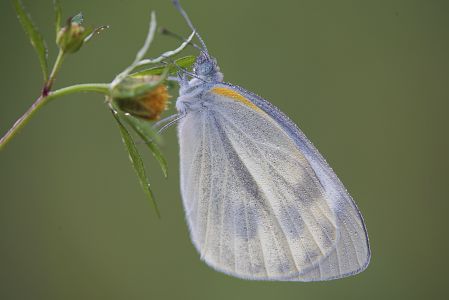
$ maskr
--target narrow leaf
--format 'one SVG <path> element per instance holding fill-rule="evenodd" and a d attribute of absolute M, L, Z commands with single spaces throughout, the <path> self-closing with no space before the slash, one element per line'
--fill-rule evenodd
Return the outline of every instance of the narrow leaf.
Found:
<path fill-rule="evenodd" d="M 44 78 L 44 82 L 48 80 L 48 53 L 47 48 L 42 36 L 36 27 L 33 23 L 30 17 L 26 12 L 24 6 L 20 0 L 14 0 L 14 4 L 17 15 L 20 22 L 24 30 L 28 36 L 32 45 L 35 49 L 37 53 Z"/>
<path fill-rule="evenodd" d="M 130 115 L 125 115 L 121 118 L 126 120 L 127 122 L 141 138 L 145 143 L 148 147 L 154 157 L 158 162 L 165 177 L 167 177 L 167 162 L 160 149 L 156 142 L 156 140 L 160 139 L 159 135 L 153 130 L 149 122 L 133 117 Z"/>
<path fill-rule="evenodd" d="M 187 69 L 191 67 L 195 62 L 196 58 L 195 56 L 189 55 L 191 56 L 186 56 L 175 60 L 175 64 L 179 66 L 180 67 Z"/>
<path fill-rule="evenodd" d="M 138 176 L 141 186 L 149 200 L 151 201 L 158 217 L 160 217 L 159 209 L 155 200 L 149 184 L 142 159 L 134 142 L 131 136 L 128 131 L 122 123 L 118 115 L 113 111 L 112 112 L 114 117 L 117 122 L 121 135 L 123 141 L 128 151 L 131 162 Z"/>
<path fill-rule="evenodd" d="M 56 34 L 57 36 L 61 28 L 61 26 L 62 10 L 61 5 L 59 0 L 53 0 L 53 3 L 55 15 L 55 26 Z"/>
<path fill-rule="evenodd" d="M 156 67 L 145 69 L 129 75 L 132 77 L 139 77 L 151 75 L 158 75 L 162 74 L 162 73 L 166 67 L 164 66 L 158 66 L 160 67 Z M 170 67 L 169 69 L 169 73 L 173 73 L 173 67 Z"/>
<path fill-rule="evenodd" d="M 171 74 L 176 73 L 179 69 L 178 67 L 185 69 L 189 68 L 194 64 L 195 60 L 195 56 L 185 56 L 187 57 L 180 58 L 176 60 L 175 60 L 173 64 L 169 65 L 169 71 L 168 69 L 169 74 Z M 142 70 L 134 73 L 129 76 L 135 77 L 138 77 L 150 75 L 158 75 L 162 74 L 167 67 L 168 66 L 157 66 L 159 67 L 154 67 Z"/>
<path fill-rule="evenodd" d="M 159 135 L 149 122 L 149 121 L 135 117 L 132 116 L 128 114 L 123 114 L 123 118 L 121 119 L 125 119 L 132 127 L 137 129 L 141 134 L 145 135 L 145 139 L 148 139 L 158 144 L 162 143 L 161 135 Z"/>

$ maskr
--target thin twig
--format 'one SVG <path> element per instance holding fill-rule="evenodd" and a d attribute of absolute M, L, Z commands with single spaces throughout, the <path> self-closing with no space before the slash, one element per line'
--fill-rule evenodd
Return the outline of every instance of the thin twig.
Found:
<path fill-rule="evenodd" d="M 111 88 L 113 88 L 117 86 L 122 80 L 128 76 L 137 65 L 143 58 L 147 52 L 150 45 L 154 38 L 157 26 L 156 25 L 156 16 L 154 12 L 151 12 L 151 17 L 147 37 L 142 48 L 137 52 L 136 57 L 131 65 L 128 66 L 124 71 L 117 75 L 115 79 L 113 80 L 111 84 Z"/>
<path fill-rule="evenodd" d="M 165 59 L 166 59 L 179 53 L 189 44 L 195 35 L 195 32 L 192 32 L 188 39 L 183 42 L 179 47 L 173 50 L 165 52 L 157 58 L 153 59 L 145 59 L 140 61 L 136 66 L 137 67 L 148 64 L 153 64 L 161 62 Z"/>

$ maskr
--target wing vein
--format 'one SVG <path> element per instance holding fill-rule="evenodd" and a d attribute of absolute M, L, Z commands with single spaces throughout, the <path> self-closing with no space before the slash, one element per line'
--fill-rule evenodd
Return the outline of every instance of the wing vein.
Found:
<path fill-rule="evenodd" d="M 199 184 L 198 191 L 200 195 L 200 197 L 196 197 L 197 202 L 196 213 L 196 217 L 198 221 L 200 210 L 201 200 L 203 195 L 202 186 L 205 164 L 204 162 L 205 158 L 205 147 L 206 141 L 205 143 L 206 138 L 205 134 L 206 128 L 205 116 L 203 114 L 202 123 L 202 146 L 203 144 L 202 151 L 201 170 L 199 176 L 199 181 L 198 179 Z M 200 248 L 200 256 L 204 258 L 203 248 L 204 250 L 203 246 L 202 241 L 198 241 L 201 247 Z M 198 224 L 196 224 L 196 227 L 198 227 Z"/>
<path fill-rule="evenodd" d="M 276 171 L 284 181 L 287 185 L 288 184 L 283 177 L 279 171 L 263 153 L 258 146 L 255 141 L 249 138 L 245 132 L 238 128 L 224 116 L 224 117 L 229 123 L 232 128 L 242 134 L 246 136 L 248 141 L 248 142 L 252 142 L 258 152 L 265 160 L 268 163 L 270 167 Z M 312 231 L 310 229 L 310 224 L 305 223 L 308 231 L 312 237 L 316 245 L 320 251 L 323 256 L 327 254 L 321 247 Z M 288 210 L 284 208 L 288 215 L 290 220 L 294 226 L 296 232 L 300 236 L 293 218 Z M 317 224 L 320 225 L 316 218 L 312 211 L 310 214 Z M 307 249 L 303 246 L 309 259 L 310 263 L 312 263 Z M 323 231 L 329 240 L 329 241 L 333 241 L 332 240 L 324 229 Z M 279 201 L 281 201 L 285 207 L 285 203 L 283 199 Z M 296 268 L 299 269 L 296 265 L 296 260 L 294 260 Z M 280 228 L 282 232 L 282 227 L 280 227 Z M 275 219 L 277 217 L 274 215 Z M 288 243 L 288 239 L 286 238 L 286 239 Z M 308 193 L 307 191 L 304 192 Z M 310 193 L 309 196 L 310 198 Z"/>
<path fill-rule="evenodd" d="M 219 262 L 221 265 L 222 259 L 223 235 L 224 215 L 225 217 L 224 208 L 224 202 L 225 204 L 224 197 L 223 197 L 220 204 L 221 208 L 220 211 L 221 215 L 220 226 L 220 236 L 219 240 L 220 244 L 219 249 Z M 223 187 L 223 195 L 226 195 L 227 191 L 228 171 L 227 164 L 225 164 L 224 174 L 223 178 L 224 182 Z"/>
<path fill-rule="evenodd" d="M 242 166 L 246 169 L 247 173 L 251 176 L 252 182 L 256 184 L 256 186 L 258 186 L 259 191 L 261 191 L 263 195 L 263 198 L 265 198 L 269 208 L 270 208 L 270 213 L 266 212 L 268 215 L 272 215 L 276 223 L 286 242 L 289 256 L 292 261 L 293 261 L 299 275 L 299 271 L 297 266 L 296 265 L 296 261 L 293 254 L 293 251 L 286 235 L 284 231 L 283 231 L 278 219 L 277 218 L 274 209 L 271 204 L 264 190 L 260 185 L 254 178 L 250 171 L 243 161 L 240 158 L 240 156 L 236 150 L 233 144 L 227 137 L 223 130 L 223 128 L 221 128 L 222 130 L 221 134 L 225 137 L 228 143 L 233 149 L 240 161 Z M 276 237 L 274 233 L 273 228 L 269 228 L 274 238 L 277 242 L 279 242 Z M 217 127 L 221 127 L 218 122 L 216 122 L 217 126 Z M 234 227 L 235 225 L 235 216 L 234 218 Z M 228 122 L 231 124 L 233 123 Z"/>
<path fill-rule="evenodd" d="M 250 265 L 251 271 L 253 268 L 253 260 L 250 249 L 249 238 L 248 228 L 249 224 L 248 219 L 247 204 L 247 200 L 246 202 L 243 198 L 243 196 L 241 202 L 242 202 L 245 216 L 246 232 L 246 242 L 247 250 L 250 261 Z"/>
<path fill-rule="evenodd" d="M 349 236 L 351 243 L 351 244 L 354 249 L 355 255 L 356 261 L 357 259 L 357 263 L 360 267 L 360 264 L 361 266 L 360 261 L 358 257 L 358 253 L 357 250 L 355 246 L 354 240 L 351 234 L 348 229 L 347 222 L 343 221 L 343 224 L 346 229 L 347 233 L 348 237 Z"/>
<path fill-rule="evenodd" d="M 204 237 L 204 243 L 203 247 L 206 252 L 207 250 L 208 237 L 209 229 L 209 219 L 212 202 L 212 191 L 213 179 L 211 175 L 209 186 L 209 200 L 207 204 L 206 217 L 206 227 Z M 209 149 L 208 153 L 210 163 L 211 173 L 214 166 L 213 167 L 212 160 L 212 140 L 210 137 L 208 145 Z M 209 126 L 207 130 L 209 134 L 209 137 L 211 133 L 211 129 Z M 206 144 L 203 148 L 204 149 L 206 148 Z M 204 255 L 206 254 L 205 252 Z"/>

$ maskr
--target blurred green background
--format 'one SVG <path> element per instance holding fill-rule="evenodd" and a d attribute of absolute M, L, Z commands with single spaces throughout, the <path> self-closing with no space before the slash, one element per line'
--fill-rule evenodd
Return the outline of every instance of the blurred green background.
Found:
<path fill-rule="evenodd" d="M 201 262 L 189 239 L 179 192 L 178 149 L 175 127 L 167 130 L 163 149 L 169 161 L 169 178 L 165 180 L 152 156 L 142 147 L 154 190 L 162 212 L 162 219 L 158 220 L 141 190 L 112 117 L 101 96 L 88 94 L 69 96 L 46 106 L 0 154 L 0 299 L 390 299 L 417 299 L 442 298 L 448 294 L 449 210 L 448 186 L 449 150 L 449 1 L 312 1 L 190 1 L 184 0 L 183 4 L 206 41 L 210 51 L 218 60 L 227 81 L 238 84 L 268 99 L 289 115 L 318 147 L 354 197 L 366 220 L 372 247 L 372 260 L 367 270 L 357 276 L 331 282 L 309 283 L 242 281 L 214 271 Z M 65 18 L 83 10 L 87 24 L 110 25 L 110 29 L 65 62 L 55 87 L 84 82 L 108 82 L 133 59 L 146 34 L 150 9 L 156 10 L 159 24 L 186 36 L 190 32 L 168 0 L 92 0 L 62 1 Z M 10 1 L 2 0 L 0 4 L 0 29 L 2 40 L 0 48 L 0 133 L 4 133 L 37 97 L 41 87 L 41 74 L 38 61 L 16 18 Z M 56 57 L 51 0 L 23 1 L 48 41 L 51 58 Z M 150 52 L 155 56 L 180 44 L 169 37 L 159 36 Z"/>

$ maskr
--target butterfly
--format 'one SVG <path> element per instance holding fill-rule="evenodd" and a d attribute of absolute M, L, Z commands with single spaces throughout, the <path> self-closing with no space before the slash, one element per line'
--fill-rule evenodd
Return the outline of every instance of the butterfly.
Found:
<path fill-rule="evenodd" d="M 178 73 L 179 95 L 176 102 L 177 115 L 178 129 L 180 152 L 181 193 L 191 238 L 202 259 L 212 268 L 239 278 L 254 280 L 299 281 L 318 281 L 335 279 L 357 274 L 368 266 L 370 259 L 370 250 L 367 232 L 361 213 L 341 182 L 322 156 L 297 126 L 286 115 L 265 99 L 238 86 L 224 82 L 217 61 L 210 55 L 204 42 L 178 1 L 172 1 L 195 34 L 201 46 L 196 46 L 200 51 L 192 72 L 185 70 Z"/>

